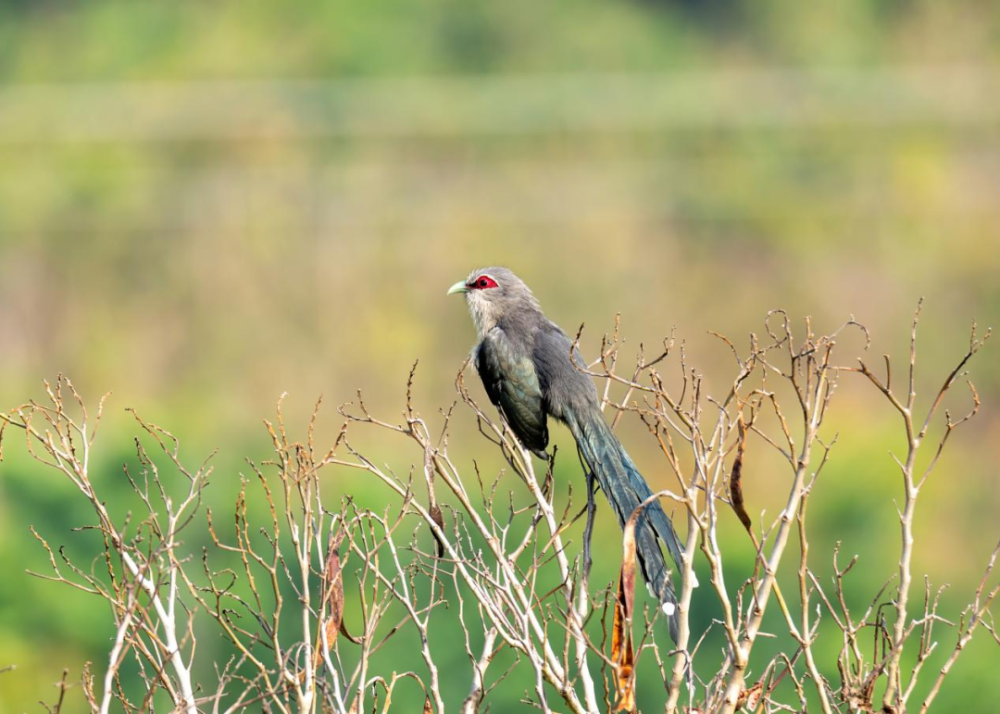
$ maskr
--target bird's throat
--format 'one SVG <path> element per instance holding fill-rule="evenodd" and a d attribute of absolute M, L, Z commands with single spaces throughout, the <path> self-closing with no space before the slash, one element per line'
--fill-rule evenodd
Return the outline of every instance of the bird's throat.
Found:
<path fill-rule="evenodd" d="M 484 299 L 477 293 L 470 293 L 468 297 L 468 307 L 477 331 L 478 337 L 481 339 L 498 324 L 499 317 L 498 311 L 496 307 L 491 301 Z"/>

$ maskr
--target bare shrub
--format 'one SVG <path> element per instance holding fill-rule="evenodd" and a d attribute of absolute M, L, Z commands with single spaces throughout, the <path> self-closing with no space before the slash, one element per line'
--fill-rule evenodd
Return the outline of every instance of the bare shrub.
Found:
<path fill-rule="evenodd" d="M 36 533 L 51 569 L 41 576 L 101 597 L 110 607 L 109 632 L 114 632 L 106 663 L 83 669 L 82 690 L 92 712 L 151 710 L 165 700 L 177 711 L 353 712 L 416 708 L 415 690 L 425 712 L 480 711 L 498 690 L 517 686 L 514 672 L 530 685 L 515 695 L 540 710 L 634 711 L 637 693 L 663 704 L 665 711 L 927 711 L 962 651 L 980 626 L 998 640 L 989 609 L 998 593 L 995 548 L 980 583 L 961 613 L 941 614 L 939 589 L 913 586 L 914 513 L 921 492 L 954 430 L 977 413 L 980 398 L 970 383 L 970 411 L 957 418 L 941 404 L 985 341 L 973 328 L 967 350 L 929 404 L 918 404 L 915 387 L 918 306 L 902 380 L 887 355 L 878 375 L 865 359 L 840 360 L 840 335 L 854 330 L 868 346 L 867 330 L 852 320 L 827 335 L 816 334 L 808 319 L 799 333 L 783 311 L 768 314 L 763 337 L 751 335 L 746 348 L 717 335 L 732 357 L 736 376 L 715 397 L 671 336 L 658 353 L 621 372 L 619 330 L 604 338 L 591 374 L 604 381 L 604 407 L 614 425 L 627 413 L 642 420 L 665 460 L 674 485 L 655 496 L 674 503 L 676 526 L 685 537 L 678 642 L 670 642 L 658 611 L 636 606 L 633 517 L 626 528 L 618 586 L 603 588 L 589 582 L 595 506 L 591 477 L 582 496 L 557 497 L 553 454 L 546 465 L 532 459 L 490 410 L 482 410 L 464 386 L 464 365 L 457 378 L 459 400 L 432 425 L 417 412 L 412 400 L 413 367 L 399 424 L 371 414 L 361 397 L 339 409 L 344 426 L 322 447 L 316 426 L 318 403 L 303 439 L 289 437 L 279 402 L 277 420 L 266 425 L 274 457 L 250 466 L 230 514 L 200 513 L 212 466 L 187 467 L 175 436 L 137 415 L 136 466 L 124 470 L 139 505 L 137 513 L 115 518 L 90 478 L 91 455 L 105 400 L 91 413 L 68 379 L 46 385 L 47 400 L 15 408 L 4 419 L 5 430 L 22 429 L 30 456 L 67 478 L 91 505 L 103 547 L 90 567 L 75 562 Z M 844 565 L 837 549 L 820 557 L 833 560 L 834 577 L 825 583 L 812 568 L 807 505 L 838 439 L 823 428 L 842 379 L 870 382 L 898 414 L 907 452 L 895 457 L 902 484 L 898 570 L 877 593 L 848 593 L 856 557 Z M 786 503 L 777 516 L 755 523 L 746 504 L 744 481 L 753 470 L 747 449 L 772 449 L 788 467 Z M 455 418 L 474 419 L 482 436 L 501 451 L 517 481 L 454 460 L 449 451 L 449 426 Z M 410 445 L 414 467 L 403 475 L 354 447 L 351 434 L 367 428 Z M 756 565 L 743 582 L 727 582 L 720 529 L 736 528 L 742 522 Z M 722 666 L 700 667 L 707 632 L 693 629 L 691 615 L 711 599 L 721 614 L 711 626 L 723 634 Z M 362 473 L 390 497 L 382 510 L 366 509 L 334 486 L 344 469 Z M 389 671 L 380 656 L 405 636 L 413 655 L 408 671 Z M 214 629 L 230 646 L 229 659 L 208 661 L 196 645 Z M 936 675 L 924 670 L 941 641 L 941 627 L 955 630 Z M 463 700 L 446 701 L 443 681 L 465 676 Z M 761 625 L 773 599 L 784 629 L 766 633 Z M 207 528 L 207 544 L 201 553 L 183 538 L 193 527 Z M 660 681 L 637 678 L 637 664 L 652 658 Z M 777 655 L 762 654 L 757 642 L 765 636 L 781 642 Z M 819 640 L 834 642 L 835 658 L 820 656 Z M 795 588 L 783 594 L 776 576 L 784 570 Z M 929 680 L 922 703 L 912 701 L 920 679 Z M 65 676 L 50 712 L 63 709 Z M 694 573 L 696 559 L 709 578 L 699 588 Z M 138 684 L 124 682 L 124 663 L 132 664 Z M 932 451 L 917 467 L 919 451 Z"/>

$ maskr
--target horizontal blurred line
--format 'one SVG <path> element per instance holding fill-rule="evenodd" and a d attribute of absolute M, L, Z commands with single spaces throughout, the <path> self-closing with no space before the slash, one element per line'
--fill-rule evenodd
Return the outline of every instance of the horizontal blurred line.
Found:
<path fill-rule="evenodd" d="M 458 216 L 490 220 L 572 220 L 587 216 L 655 216 L 658 221 L 680 216 L 710 222 L 722 216 L 744 221 L 779 206 L 783 215 L 886 217 L 1000 217 L 995 187 L 1000 180 L 1000 148 L 967 146 L 961 152 L 917 149 L 893 150 L 884 142 L 864 152 L 839 151 L 835 160 L 825 155 L 811 158 L 806 171 L 800 163 L 777 174 L 765 156 L 738 160 L 708 156 L 589 157 L 582 151 L 562 160 L 537 157 L 469 162 L 448 157 L 416 162 L 410 155 L 394 160 L 346 157 L 314 163 L 212 160 L 201 166 L 152 167 L 142 159 L 100 171 L 96 193 L 52 161 L 34 161 L 32 156 L 0 165 L 0 210 L 0 228 L 37 220 L 37 196 L 45 196 L 53 211 L 48 219 L 70 224 L 104 220 L 131 221 L 146 214 L 163 215 L 171 221 L 197 220 L 213 215 L 250 215 L 254 224 L 275 215 L 295 223 L 298 217 L 319 214 L 338 224 L 392 224 L 432 219 L 446 222 Z M 915 163 L 899 158 L 917 156 Z"/>
<path fill-rule="evenodd" d="M 946 66 L 881 68 L 869 70 L 795 70 L 695 71 L 640 75 L 560 75 L 281 81 L 237 81 L 185 83 L 14 85 L 0 89 L 0 143 L 219 141 L 337 137 L 440 137 L 476 135 L 655 132 L 670 129 L 747 129 L 777 127 L 825 128 L 842 126 L 969 125 L 995 126 L 1000 119 L 1000 70 L 992 66 Z"/>
<path fill-rule="evenodd" d="M 251 236 L 287 240 L 290 232 L 309 240 L 332 240 L 361 236 L 379 236 L 408 241 L 429 232 L 439 235 L 450 232 L 467 237 L 478 230 L 503 228 L 540 229 L 538 240 L 548 240 L 547 230 L 590 227 L 608 227 L 616 231 L 641 230 L 651 237 L 662 235 L 683 235 L 695 237 L 709 233 L 740 235 L 774 234 L 778 226 L 813 226 L 815 235 L 837 236 L 847 227 L 860 231 L 884 232 L 885 225 L 896 223 L 899 232 L 909 231 L 908 225 L 919 225 L 924 233 L 938 232 L 942 240 L 981 240 L 981 229 L 996 223 L 999 212 L 931 213 L 911 212 L 887 216 L 871 211 L 848 212 L 824 211 L 781 218 L 756 216 L 745 214 L 702 218 L 679 215 L 672 213 L 633 215 L 612 212 L 582 215 L 570 211 L 538 210 L 506 216 L 488 215 L 475 220 L 459 218 L 442 210 L 398 215 L 382 220 L 354 215 L 343 218 L 317 219 L 311 216 L 301 220 L 264 220 L 254 216 L 230 217 L 216 221 L 202 220 L 177 221 L 91 220 L 83 216 L 55 224 L 36 226 L 13 225 L 4 227 L 3 236 L 9 243 L 49 236 L 76 236 L 82 238 L 124 236 L 171 237 L 186 236 Z"/>

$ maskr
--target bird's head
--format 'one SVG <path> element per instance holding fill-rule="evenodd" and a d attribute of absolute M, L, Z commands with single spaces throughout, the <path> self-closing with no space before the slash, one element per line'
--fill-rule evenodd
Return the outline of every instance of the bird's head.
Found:
<path fill-rule="evenodd" d="M 455 284 L 448 290 L 448 294 L 464 294 L 478 333 L 481 338 L 506 317 L 524 312 L 540 312 L 539 305 L 527 285 L 510 270 L 502 267 L 488 267 L 472 271 L 466 279 Z"/>

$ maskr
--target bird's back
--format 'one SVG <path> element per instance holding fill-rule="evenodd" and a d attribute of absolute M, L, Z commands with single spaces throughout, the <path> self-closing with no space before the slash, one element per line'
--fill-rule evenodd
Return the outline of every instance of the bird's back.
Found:
<path fill-rule="evenodd" d="M 566 421 L 567 413 L 574 410 L 578 413 L 597 406 L 597 393 L 592 381 L 582 370 L 585 364 L 572 342 L 563 330 L 545 318 L 545 325 L 540 328 L 535 336 L 533 348 L 534 361 L 538 374 L 547 413 L 562 421 Z"/>

